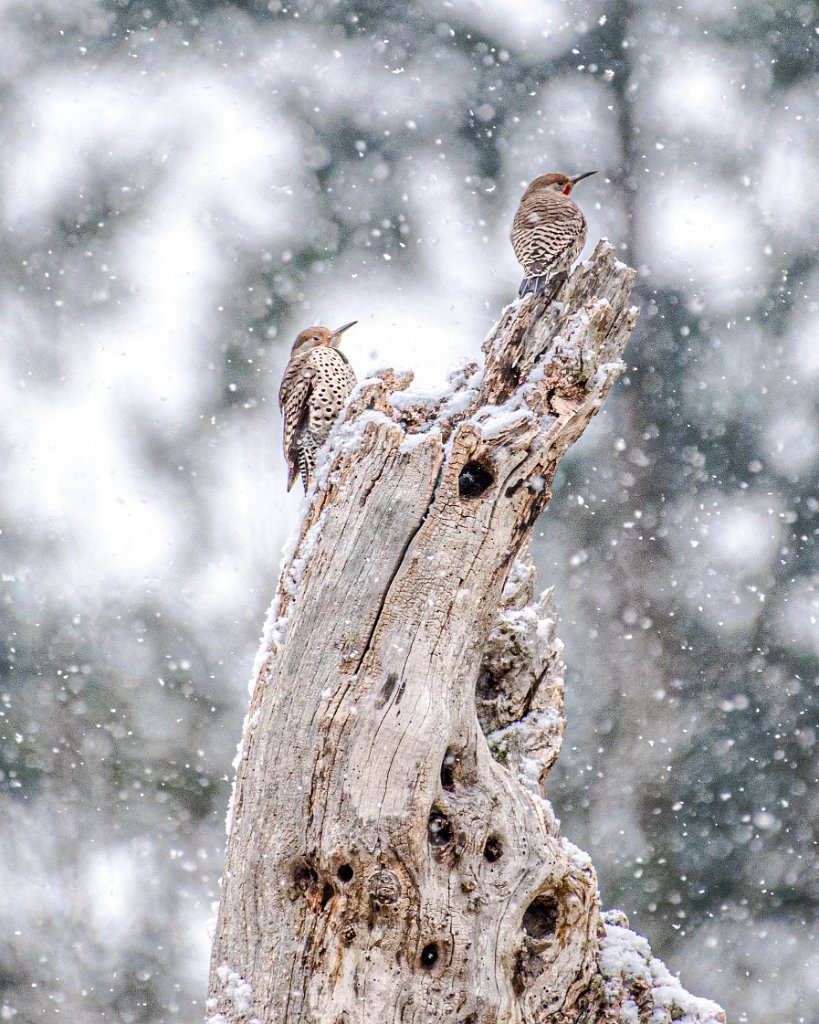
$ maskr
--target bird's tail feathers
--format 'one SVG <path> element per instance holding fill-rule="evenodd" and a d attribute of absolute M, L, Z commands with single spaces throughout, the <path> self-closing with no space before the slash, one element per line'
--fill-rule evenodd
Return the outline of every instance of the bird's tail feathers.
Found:
<path fill-rule="evenodd" d="M 543 291 L 547 277 L 546 275 L 535 275 L 530 277 L 524 277 L 520 285 L 518 292 L 518 297 L 523 298 L 526 294 L 538 295 Z"/>
<path fill-rule="evenodd" d="M 521 298 L 528 294 L 538 297 L 548 291 L 548 297 L 551 302 L 568 279 L 568 272 L 560 271 L 551 275 L 545 274 L 523 278 L 517 296 Z"/>
<path fill-rule="evenodd" d="M 313 465 L 313 461 L 308 453 L 302 448 L 299 455 L 299 468 L 305 492 L 308 490 Z M 293 479 L 295 479 L 296 471 L 295 466 L 292 471 L 293 475 Z"/>

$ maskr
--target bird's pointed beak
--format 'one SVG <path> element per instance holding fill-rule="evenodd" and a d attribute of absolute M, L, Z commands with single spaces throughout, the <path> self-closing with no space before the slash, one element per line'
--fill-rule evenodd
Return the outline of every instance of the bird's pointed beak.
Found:
<path fill-rule="evenodd" d="M 592 175 L 597 173 L 595 170 L 590 172 L 586 172 L 570 179 L 573 186 L 574 186 L 580 181 Z"/>
<path fill-rule="evenodd" d="M 346 324 L 332 332 L 331 336 L 333 344 L 337 344 L 342 334 L 357 323 L 357 321 L 353 321 Z"/>

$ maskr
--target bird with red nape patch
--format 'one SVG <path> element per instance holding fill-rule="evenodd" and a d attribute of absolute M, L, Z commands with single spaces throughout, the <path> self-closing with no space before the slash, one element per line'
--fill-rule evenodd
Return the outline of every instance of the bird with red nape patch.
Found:
<path fill-rule="evenodd" d="M 529 293 L 540 295 L 549 279 L 555 278 L 558 285 L 564 281 L 572 264 L 580 254 L 587 238 L 587 222 L 582 212 L 570 196 L 577 183 L 597 172 L 592 171 L 572 177 L 561 173 L 550 173 L 535 178 L 526 189 L 514 218 L 510 236 L 516 257 L 523 267 L 525 275 L 518 292 L 521 297 Z"/>

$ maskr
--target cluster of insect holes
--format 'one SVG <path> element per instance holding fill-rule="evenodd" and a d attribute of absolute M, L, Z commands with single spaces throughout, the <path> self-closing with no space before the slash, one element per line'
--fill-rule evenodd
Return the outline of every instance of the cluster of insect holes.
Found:
<path fill-rule="evenodd" d="M 557 900 L 550 894 L 540 894 L 531 903 L 524 914 L 522 923 L 524 931 L 529 938 L 538 941 L 549 940 L 554 934 L 557 926 L 558 910 Z M 453 828 L 445 813 L 439 808 L 433 807 L 428 820 L 428 838 L 431 846 L 440 850 L 449 847 L 453 840 Z M 454 790 L 456 774 L 460 759 L 456 751 L 448 749 L 443 760 L 440 773 L 442 788 L 446 791 Z M 491 833 L 484 844 L 483 857 L 491 865 L 500 860 L 504 854 L 503 841 L 499 835 Z M 421 966 L 431 968 L 436 962 L 439 954 L 437 943 L 428 943 L 421 952 Z"/>
<path fill-rule="evenodd" d="M 433 806 L 428 821 L 428 840 L 432 848 L 441 851 L 449 847 L 453 840 L 453 830 L 450 821 L 441 809 Z M 455 778 L 460 759 L 456 751 L 448 749 L 441 764 L 440 775 L 442 788 L 447 792 L 455 789 Z M 503 845 L 500 836 L 493 834 L 488 837 L 484 846 L 483 855 L 485 860 L 490 863 L 496 863 L 503 855 Z M 421 952 L 421 966 L 429 969 L 437 962 L 439 954 L 438 946 L 434 942 L 426 945 Z"/>
<path fill-rule="evenodd" d="M 530 904 L 523 917 L 523 928 L 528 937 L 537 941 L 550 938 L 555 932 L 558 913 L 557 903 L 551 895 L 539 895 Z M 432 848 L 442 851 L 452 843 L 454 834 L 451 823 L 441 808 L 433 807 L 428 820 L 428 840 Z M 461 759 L 455 750 L 448 749 L 441 765 L 440 774 L 442 788 L 446 791 L 454 791 L 456 774 Z M 491 833 L 484 844 L 483 858 L 492 865 L 503 857 L 504 851 L 501 836 Z M 318 883 L 318 874 L 312 865 L 302 862 L 297 869 L 295 879 L 302 892 Z M 430 970 L 439 959 L 439 948 L 437 943 L 429 942 L 423 948 L 420 955 L 420 967 Z M 352 881 L 354 874 L 352 866 L 345 862 L 338 867 L 336 874 L 338 881 L 345 885 Z M 322 889 L 321 908 L 325 908 L 334 894 L 334 887 L 326 881 Z"/>

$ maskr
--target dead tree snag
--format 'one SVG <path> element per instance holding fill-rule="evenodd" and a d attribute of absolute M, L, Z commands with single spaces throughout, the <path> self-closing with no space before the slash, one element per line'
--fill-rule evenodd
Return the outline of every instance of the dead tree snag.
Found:
<path fill-rule="evenodd" d="M 360 384 L 331 440 L 295 550 L 284 569 L 263 645 L 238 765 L 210 984 L 211 1020 L 325 1024 L 454 1021 L 468 1023 L 631 1020 L 631 1002 L 648 1014 L 672 1005 L 653 973 L 647 945 L 618 958 L 633 933 L 601 919 L 594 871 L 589 859 L 563 838 L 540 786 L 558 751 L 563 729 L 562 666 L 547 594 L 536 603 L 526 545 L 533 525 L 546 504 L 559 459 L 592 418 L 622 368 L 621 357 L 638 312 L 627 304 L 634 274 L 601 242 L 590 260 L 578 267 L 551 304 L 543 298 L 510 305 L 484 346 L 485 366 L 468 366 L 437 401 L 423 405 L 404 392 L 410 380 L 387 373 Z M 721 1020 L 715 1005 L 686 997 L 684 1013 L 701 1022 Z"/>

